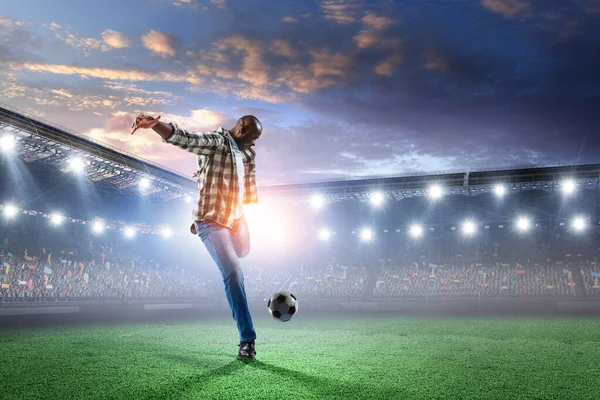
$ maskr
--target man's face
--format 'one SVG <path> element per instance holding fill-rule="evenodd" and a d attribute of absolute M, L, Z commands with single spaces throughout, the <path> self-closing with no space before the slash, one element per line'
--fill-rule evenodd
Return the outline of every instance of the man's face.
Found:
<path fill-rule="evenodd" d="M 242 127 L 239 138 L 240 145 L 242 149 L 250 148 L 261 135 L 261 129 L 255 124 L 249 124 L 251 125 Z"/>

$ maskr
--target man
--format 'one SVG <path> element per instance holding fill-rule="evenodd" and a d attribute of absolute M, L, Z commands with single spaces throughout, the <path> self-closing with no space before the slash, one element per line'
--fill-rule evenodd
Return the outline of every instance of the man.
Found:
<path fill-rule="evenodd" d="M 245 257 L 249 252 L 250 248 L 248 227 L 243 212 L 243 204 L 258 203 L 255 176 L 255 151 L 251 148 L 262 133 L 262 125 L 255 116 L 247 115 L 239 119 L 231 130 L 220 127 L 215 131 L 203 133 L 192 133 L 180 128 L 174 123 L 167 124 L 160 121 L 160 116 L 154 118 L 140 113 L 132 126 L 132 134 L 139 128 L 152 129 L 160 135 L 164 141 L 198 155 L 198 182 L 199 194 L 193 212 L 193 223 L 189 230 L 200 237 L 219 269 L 223 278 L 226 296 L 238 328 L 240 339 L 238 359 L 255 359 L 255 345 L 256 336 L 247 302 L 242 271 L 239 259 Z"/>

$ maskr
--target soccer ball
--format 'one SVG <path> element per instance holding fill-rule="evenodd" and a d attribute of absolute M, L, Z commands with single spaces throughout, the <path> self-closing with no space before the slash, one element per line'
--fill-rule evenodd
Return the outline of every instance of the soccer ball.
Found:
<path fill-rule="evenodd" d="M 298 310 L 298 302 L 295 296 L 289 292 L 282 291 L 276 293 L 272 295 L 268 302 L 267 307 L 272 317 L 277 320 L 281 322 L 286 322 L 290 320 L 294 314 L 296 314 Z"/>

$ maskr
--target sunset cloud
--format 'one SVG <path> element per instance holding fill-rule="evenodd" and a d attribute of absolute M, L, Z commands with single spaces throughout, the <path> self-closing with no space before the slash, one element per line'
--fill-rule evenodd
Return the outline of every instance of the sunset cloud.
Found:
<path fill-rule="evenodd" d="M 175 46 L 175 42 L 174 38 L 170 35 L 166 33 L 158 31 L 152 30 L 147 34 L 142 36 L 142 42 L 144 46 L 150 50 L 158 55 L 163 57 L 170 56 L 175 56 L 176 52 Z"/>
<path fill-rule="evenodd" d="M 515 18 L 527 15 L 531 12 L 531 5 L 529 1 L 523 0 L 482 0 L 482 5 L 487 9 L 493 12 L 498 13 L 502 15 L 507 18 Z"/>
<path fill-rule="evenodd" d="M 104 43 L 113 48 L 118 49 L 126 48 L 131 46 L 131 43 L 123 33 L 118 32 L 111 30 L 104 30 L 101 35 Z"/>
<path fill-rule="evenodd" d="M 326 19 L 332 20 L 339 24 L 348 24 L 356 21 L 359 13 L 362 10 L 363 6 L 362 2 L 357 0 L 321 0 L 321 8 Z"/>
<path fill-rule="evenodd" d="M 121 69 L 93 67 L 84 67 L 67 65 L 26 63 L 22 64 L 14 63 L 10 66 L 15 70 L 26 70 L 36 72 L 50 73 L 62 75 L 76 75 L 82 78 L 95 78 L 120 81 L 157 82 L 163 81 L 164 82 L 200 84 L 202 80 L 191 72 L 182 75 L 165 72 L 150 72 L 128 69 L 127 70 Z"/>

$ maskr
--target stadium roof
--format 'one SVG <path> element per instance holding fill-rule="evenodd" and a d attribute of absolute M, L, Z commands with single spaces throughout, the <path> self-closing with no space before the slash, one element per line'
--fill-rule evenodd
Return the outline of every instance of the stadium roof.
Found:
<path fill-rule="evenodd" d="M 180 197 L 188 193 L 196 192 L 196 183 L 186 176 L 139 157 L 90 138 L 46 120 L 31 115 L 6 105 L 0 105 L 0 132 L 14 135 L 18 142 L 15 150 L 19 157 L 28 163 L 36 162 L 54 166 L 64 172 L 69 169 L 69 159 L 74 156 L 79 156 L 85 163 L 85 175 L 92 181 L 104 185 L 110 185 L 121 190 L 137 187 L 143 178 L 150 179 L 150 184 L 143 194 L 159 197 L 164 200 Z"/>
<path fill-rule="evenodd" d="M 64 172 L 69 168 L 68 161 L 74 155 L 78 155 L 86 162 L 85 175 L 99 187 L 110 186 L 113 192 L 123 196 L 132 191 L 139 195 L 138 185 L 143 178 L 148 178 L 152 184 L 142 193 L 147 196 L 167 200 L 197 193 L 196 182 L 182 174 L 90 138 L 73 131 L 6 105 L 0 104 L 0 134 L 12 134 L 19 140 L 15 152 L 27 163 L 40 163 L 53 166 Z M 437 174 L 387 177 L 351 180 L 263 186 L 258 189 L 263 197 L 282 198 L 302 203 L 309 202 L 315 193 L 319 193 L 327 203 L 348 200 L 366 201 L 375 190 L 390 199 L 400 200 L 412 197 L 426 196 L 433 184 L 438 184 L 443 195 L 455 195 L 472 196 L 492 192 L 497 183 L 505 184 L 507 194 L 529 190 L 553 191 L 559 188 L 564 178 L 572 179 L 578 188 L 597 190 L 600 183 L 600 164 L 544 167 L 467 172 L 467 171 Z"/>

